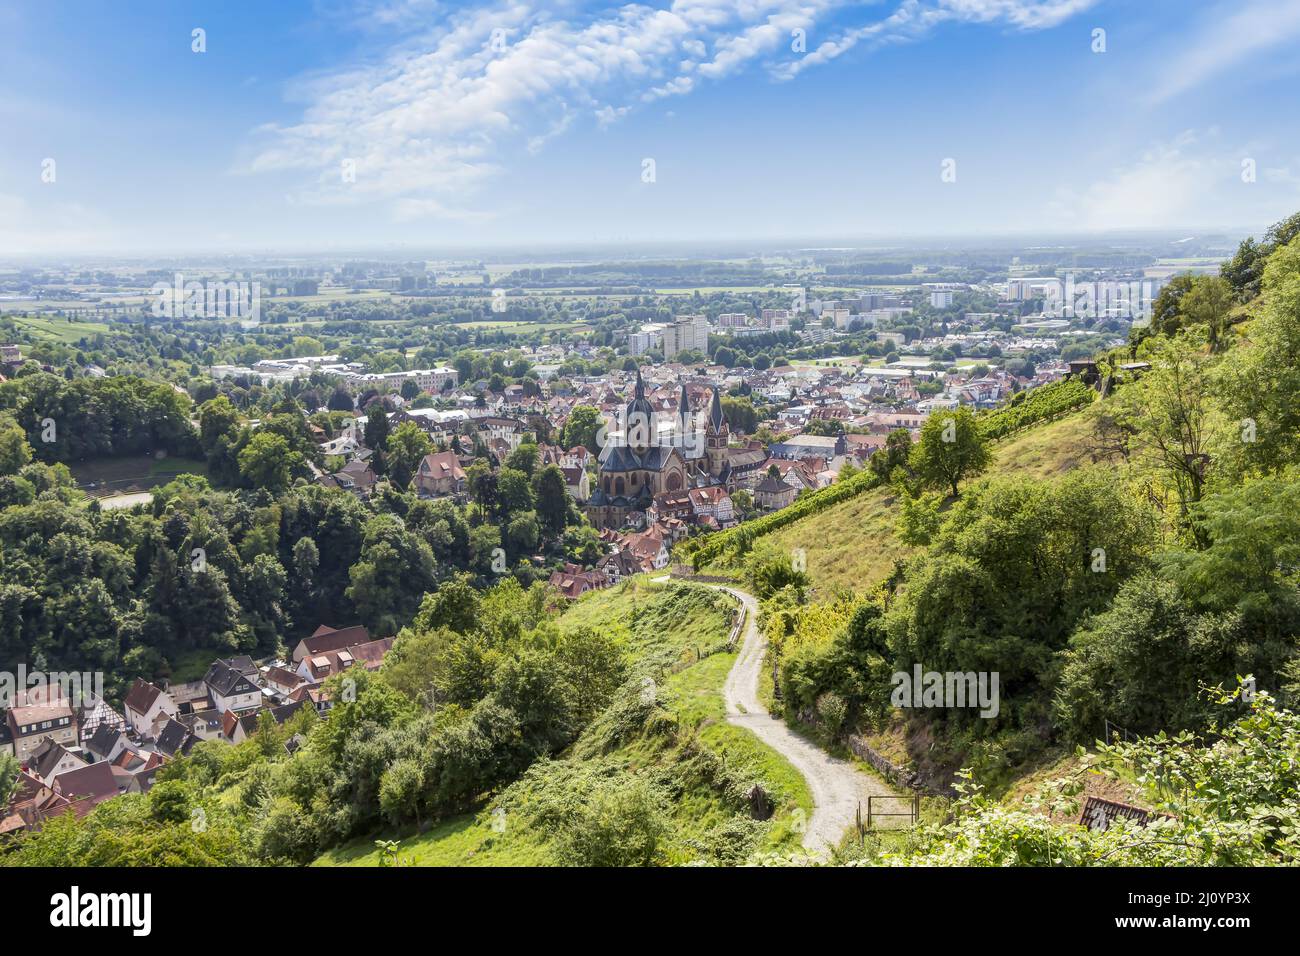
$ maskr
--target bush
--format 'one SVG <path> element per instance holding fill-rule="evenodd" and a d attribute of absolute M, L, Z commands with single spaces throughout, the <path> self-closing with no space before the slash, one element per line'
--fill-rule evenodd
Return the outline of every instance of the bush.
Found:
<path fill-rule="evenodd" d="M 648 866 L 659 862 L 662 844 L 668 832 L 668 824 L 663 808 L 667 798 L 657 787 L 635 778 L 631 781 L 604 782 L 590 796 L 581 810 L 564 825 L 558 834 L 555 845 L 555 857 L 562 865 L 592 867 Z"/>

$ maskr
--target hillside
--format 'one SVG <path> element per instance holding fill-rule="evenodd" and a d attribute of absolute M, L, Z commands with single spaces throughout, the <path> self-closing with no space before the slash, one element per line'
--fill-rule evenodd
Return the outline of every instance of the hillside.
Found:
<path fill-rule="evenodd" d="M 725 647 L 734 609 L 731 599 L 697 585 L 663 584 L 640 578 L 588 595 L 569 606 L 557 621 L 562 629 L 595 628 L 613 636 L 627 653 L 634 677 L 572 747 L 558 759 L 539 762 L 480 811 L 447 820 L 416 836 L 412 827 L 354 841 L 320 856 L 317 865 L 377 865 L 384 854 L 374 840 L 400 840 L 400 862 L 413 865 L 540 865 L 573 861 L 576 827 L 621 829 L 620 795 L 647 796 L 664 815 L 659 862 L 739 863 L 760 851 L 798 852 L 798 822 L 812 811 L 812 799 L 803 780 L 793 768 L 749 732 L 725 722 L 721 687 L 737 655 Z M 756 783 L 772 798 L 771 817 L 763 822 L 753 819 L 745 796 Z"/>
<path fill-rule="evenodd" d="M 863 591 L 887 577 L 896 561 L 911 552 L 893 533 L 899 515 L 894 489 L 885 486 L 868 491 L 795 522 L 764 537 L 784 552 L 804 551 L 812 584 L 824 594 L 839 586 Z M 1088 438 L 1090 430 L 1086 411 L 1079 411 L 1059 419 L 1024 430 L 994 446 L 994 461 L 988 472 L 989 476 L 1010 475 L 1045 478 L 1060 474 L 1089 461 Z M 706 567 L 710 573 L 728 568 L 723 561 Z"/>

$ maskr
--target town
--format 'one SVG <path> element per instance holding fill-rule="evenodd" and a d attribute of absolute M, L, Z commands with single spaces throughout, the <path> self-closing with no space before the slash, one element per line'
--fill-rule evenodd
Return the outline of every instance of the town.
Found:
<path fill-rule="evenodd" d="M 610 902 L 684 900 L 768 930 L 707 883 L 765 869 L 784 908 L 854 913 L 868 897 L 905 925 L 1028 927 L 1026 914 L 1069 914 L 1083 932 L 1158 925 L 1216 931 L 1269 924 L 1300 856 L 1300 181 L 1292 68 L 1300 0 L 1200 4 L 1177 0 L 890 0 L 883 2 L 443 3 L 418 0 L 37 4 L 15 0 L 0 12 L 11 75 L 0 135 L 0 868 L 12 930 L 191 941 L 202 902 L 239 890 L 235 911 L 316 929 L 322 900 L 375 901 L 359 919 L 331 913 L 331 943 L 403 931 L 468 925 L 471 899 L 528 927 L 606 899 L 565 884 L 572 870 L 668 868 L 684 872 L 649 896 L 623 876 L 601 881 Z M 520 894 L 503 869 L 545 872 Z M 681 904 L 641 919 L 663 935 Z"/>
<path fill-rule="evenodd" d="M 679 541 L 736 527 L 867 468 L 892 442 L 915 443 L 927 418 L 955 409 L 992 410 L 1018 394 L 1090 369 L 1091 362 L 1061 360 L 1067 343 L 1101 329 L 1105 345 L 1121 344 L 1120 331 L 1149 318 L 1118 302 L 1109 312 L 1062 317 L 1060 281 L 1011 277 L 1000 287 L 931 282 L 908 293 L 875 291 L 808 301 L 805 288 L 781 287 L 792 307 L 679 315 L 629 331 L 620 347 L 596 349 L 581 335 L 492 354 L 492 375 L 475 377 L 471 362 L 379 371 L 361 355 L 307 354 L 260 359 L 247 366 L 213 364 L 204 370 L 220 389 L 311 385 L 330 402 L 299 411 L 318 453 L 303 462 L 308 482 L 368 501 L 399 481 L 398 491 L 471 509 L 484 501 L 512 466 L 557 470 L 576 517 L 595 532 L 595 548 L 576 560 L 538 553 L 529 557 L 559 598 L 567 600 L 669 567 Z M 323 625 L 295 643 L 289 656 L 214 658 L 202 679 L 174 683 L 136 678 L 116 710 L 105 699 L 70 700 L 51 690 L 19 695 L 0 723 L 0 746 L 17 756 L 23 768 L 2 832 L 26 829 L 68 809 L 84 814 L 105 798 L 148 790 L 159 768 L 203 739 L 238 743 L 270 725 L 299 727 L 280 742 L 290 750 L 303 739 L 301 719 L 326 713 L 332 700 L 323 682 L 356 666 L 377 671 L 396 635 L 374 636 L 360 624 L 339 628 Z M 776 343 L 776 350 L 849 341 L 871 350 L 859 356 L 796 360 L 732 357 L 746 343 Z M 403 471 L 392 466 L 387 441 L 405 425 L 414 428 L 429 450 Z M 4 376 L 20 378 L 36 366 L 18 343 L 0 348 Z M 101 507 L 127 506 L 148 499 L 102 490 Z M 606 358 L 607 372 L 581 375 L 582 364 Z M 956 299 L 993 303 L 983 312 L 963 311 Z M 932 333 L 914 324 L 918 296 Z M 503 550 L 496 549 L 494 571 L 508 572 Z M 105 370 L 88 363 L 80 374 L 103 377 Z"/>

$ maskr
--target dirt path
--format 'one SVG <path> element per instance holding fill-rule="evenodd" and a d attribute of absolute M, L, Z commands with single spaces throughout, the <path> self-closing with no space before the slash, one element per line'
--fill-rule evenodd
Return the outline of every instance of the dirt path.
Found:
<path fill-rule="evenodd" d="M 804 776 L 813 798 L 814 810 L 805 830 L 803 842 L 806 849 L 824 856 L 854 824 L 860 803 L 865 818 L 867 795 L 898 795 L 895 791 L 849 762 L 832 756 L 792 730 L 782 721 L 771 716 L 759 699 L 758 687 L 767 645 L 766 639 L 757 627 L 758 604 L 753 596 L 736 588 L 719 586 L 723 590 L 740 600 L 747 610 L 747 618 L 740 653 L 724 684 L 723 691 L 729 722 L 748 729 L 779 753 Z"/>

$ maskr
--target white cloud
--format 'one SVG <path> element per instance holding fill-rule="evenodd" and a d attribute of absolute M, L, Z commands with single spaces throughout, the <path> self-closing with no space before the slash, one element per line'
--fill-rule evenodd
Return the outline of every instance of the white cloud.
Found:
<path fill-rule="evenodd" d="M 1270 168 L 1253 183 L 1242 180 L 1242 163 L 1254 150 L 1222 144 L 1215 129 L 1200 131 L 1188 130 L 1171 140 L 1152 144 L 1131 162 L 1117 168 L 1080 190 L 1060 189 L 1046 208 L 1046 222 L 1037 222 L 1055 229 L 1095 231 L 1215 224 L 1248 224 L 1276 219 L 1278 209 L 1289 208 L 1287 194 L 1295 190 L 1290 178 Z"/>
<path fill-rule="evenodd" d="M 661 10 L 634 2 L 579 19 L 564 19 L 536 0 L 507 0 L 497 6 L 447 14 L 438 27 L 401 42 L 377 61 L 300 81 L 288 93 L 306 104 L 299 123 L 259 129 L 259 144 L 239 166 L 249 174 L 283 170 L 307 175 L 297 197 L 306 202 L 326 203 L 417 198 L 433 204 L 403 209 L 435 209 L 448 216 L 502 167 L 505 156 L 539 149 L 583 116 L 605 126 L 626 115 L 635 104 L 690 94 L 703 82 L 720 80 L 763 62 L 779 80 L 835 58 L 867 40 L 867 46 L 919 37 L 940 22 L 1001 23 L 1020 30 L 1052 26 L 1094 0 L 905 0 L 889 15 L 869 25 L 847 30 L 796 60 L 790 50 L 791 31 L 857 15 L 853 0 L 677 0 Z M 408 25 L 440 7 L 426 0 L 370 0 L 385 22 Z M 349 183 L 339 170 L 346 159 L 355 163 L 356 180 Z"/>
<path fill-rule="evenodd" d="M 1197 33 L 1189 39 L 1180 38 L 1178 52 L 1161 59 L 1161 74 L 1148 98 L 1151 105 L 1158 105 L 1188 91 L 1265 51 L 1300 36 L 1300 0 L 1256 0 L 1243 5 L 1236 3 L 1231 7 L 1218 9 L 1206 17 Z"/>
<path fill-rule="evenodd" d="M 941 0 L 937 3 L 926 3 L 921 0 L 904 0 L 891 14 L 873 22 L 839 32 L 810 51 L 807 56 L 774 66 L 771 73 L 778 79 L 791 79 L 808 69 L 827 63 L 856 48 L 871 50 L 885 45 L 916 40 L 926 35 L 939 25 L 949 22 L 1002 23 L 1021 30 L 1034 30 L 1050 28 L 1095 5 L 1099 0 Z"/>

